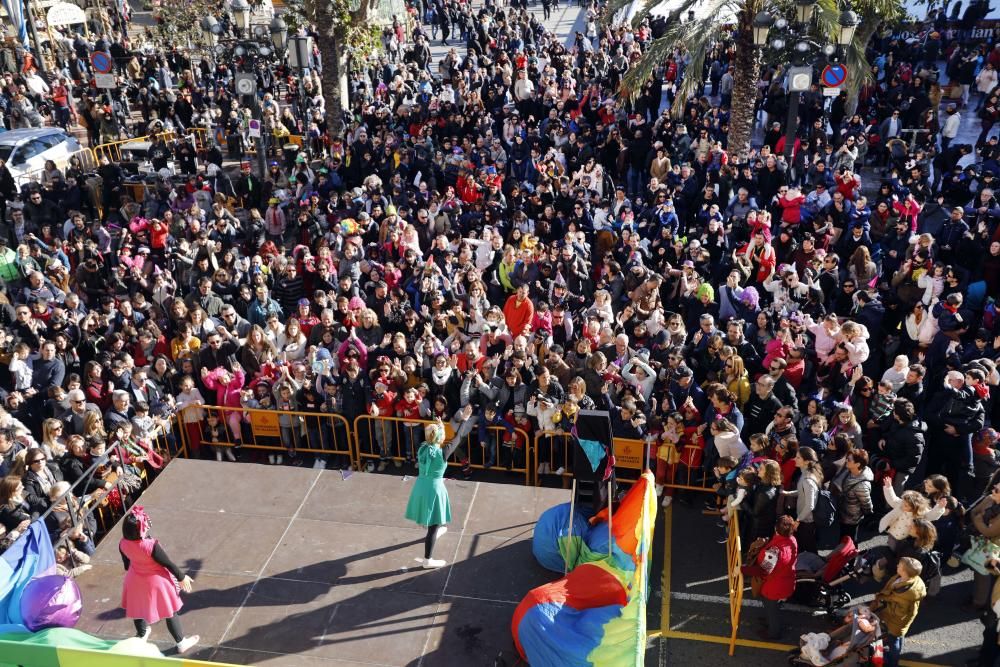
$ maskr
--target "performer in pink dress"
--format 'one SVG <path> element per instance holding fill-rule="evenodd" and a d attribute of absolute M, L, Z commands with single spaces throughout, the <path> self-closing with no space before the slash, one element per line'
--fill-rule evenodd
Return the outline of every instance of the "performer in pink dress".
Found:
<path fill-rule="evenodd" d="M 122 603 L 127 617 L 133 619 L 139 638 L 148 639 L 154 624 L 163 618 L 177 646 L 178 653 L 184 653 L 199 641 L 199 635 L 184 637 L 177 612 L 183 607 L 179 592 L 191 593 L 193 581 L 189 576 L 183 575 L 177 567 L 167 556 L 157 540 L 148 536 L 150 525 L 149 517 L 141 506 L 135 505 L 123 520 L 123 538 L 118 545 L 126 571 L 123 584 Z"/>

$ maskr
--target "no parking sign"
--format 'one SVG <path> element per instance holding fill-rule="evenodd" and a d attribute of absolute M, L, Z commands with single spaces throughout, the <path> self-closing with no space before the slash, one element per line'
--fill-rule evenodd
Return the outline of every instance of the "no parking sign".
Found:
<path fill-rule="evenodd" d="M 845 66 L 841 64 L 832 64 L 825 67 L 821 74 L 821 80 L 824 86 L 831 88 L 835 88 L 840 86 L 846 81 L 847 75 L 847 70 Z"/>
<path fill-rule="evenodd" d="M 90 61 L 96 73 L 103 74 L 110 74 L 114 66 L 114 61 L 108 52 L 96 51 L 91 56 Z"/>

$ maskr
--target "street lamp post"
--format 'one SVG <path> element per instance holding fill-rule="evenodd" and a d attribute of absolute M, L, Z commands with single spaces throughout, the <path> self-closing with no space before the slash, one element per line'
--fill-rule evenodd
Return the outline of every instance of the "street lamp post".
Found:
<path fill-rule="evenodd" d="M 808 30 L 815 14 L 817 0 L 795 0 L 795 19 L 793 23 L 780 16 L 776 18 L 766 11 L 762 11 L 754 18 L 753 25 L 754 44 L 759 47 L 767 46 L 769 32 L 772 26 L 783 33 L 771 40 L 770 45 L 775 51 L 780 51 L 791 45 L 793 64 L 787 70 L 786 82 L 789 104 L 783 155 L 790 165 L 793 153 L 794 143 L 798 128 L 799 105 L 802 93 L 808 91 L 812 84 L 813 65 L 808 58 L 816 44 L 809 39 Z M 860 22 L 859 16 L 848 6 L 841 13 L 838 20 L 840 30 L 837 36 L 837 45 L 829 44 L 822 48 L 823 54 L 828 57 L 837 56 L 838 48 L 845 49 L 851 44 L 855 32 Z"/>
<path fill-rule="evenodd" d="M 249 71 L 245 67 L 237 71 L 236 82 L 237 93 L 259 122 L 259 136 L 257 140 L 257 153 L 260 173 L 262 180 L 266 175 L 266 162 L 268 146 L 268 133 L 273 129 L 268 126 L 257 93 L 255 69 L 265 65 L 268 58 L 284 49 L 287 42 L 287 26 L 280 17 L 274 17 L 268 25 L 251 25 L 251 9 L 247 0 L 231 0 L 227 6 L 233 18 L 235 38 L 219 38 L 223 31 L 221 26 L 215 18 L 210 16 L 201 21 L 200 26 L 207 36 L 214 56 L 226 57 L 234 66 L 240 62 L 250 64 Z"/>
<path fill-rule="evenodd" d="M 298 96 L 300 106 L 299 113 L 304 122 L 303 132 L 307 132 L 309 127 L 305 126 L 307 105 L 305 99 L 304 75 L 310 67 L 310 58 L 312 51 L 312 37 L 298 33 L 288 38 L 288 61 L 289 67 L 294 68 L 298 74 Z"/>

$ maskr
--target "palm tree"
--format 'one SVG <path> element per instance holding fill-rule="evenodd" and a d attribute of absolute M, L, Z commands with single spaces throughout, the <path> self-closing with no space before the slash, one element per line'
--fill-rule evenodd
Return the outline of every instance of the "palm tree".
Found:
<path fill-rule="evenodd" d="M 340 134 L 344 128 L 343 116 L 344 110 L 350 108 L 348 81 L 351 59 L 367 57 L 379 43 L 379 28 L 371 24 L 380 0 L 305 0 L 305 15 L 314 23 L 319 34 L 317 45 L 322 62 L 321 81 L 327 117 L 328 126 L 334 135 Z"/>
<path fill-rule="evenodd" d="M 762 11 L 783 15 L 792 14 L 792 2 L 767 0 L 711 0 L 707 4 L 702 0 L 683 0 L 669 15 L 665 33 L 651 42 L 639 60 L 632 65 L 623 80 L 623 92 L 632 96 L 637 94 L 656 69 L 679 50 L 685 51 L 691 56 L 676 97 L 682 102 L 673 107 L 678 114 L 683 110 L 683 101 L 694 95 L 700 95 L 705 83 L 702 76 L 706 56 L 714 46 L 724 41 L 735 44 L 735 56 L 732 62 L 734 83 L 730 114 L 729 153 L 739 161 L 744 161 L 749 154 L 758 91 L 757 84 L 764 52 L 753 43 L 754 18 Z M 846 84 L 849 90 L 858 90 L 869 70 L 864 54 L 867 43 L 883 22 L 901 15 L 901 0 L 861 0 L 854 4 L 863 21 L 846 53 L 845 62 L 850 75 Z M 834 43 L 839 32 L 837 0 L 819 0 L 816 15 L 816 32 Z M 645 0 L 644 7 L 633 17 L 633 25 L 637 25 L 651 13 L 662 0 Z M 631 0 L 611 0 L 605 14 L 606 22 L 631 4 Z M 699 14 L 697 18 L 680 19 L 697 8 Z M 775 59 L 782 59 L 780 54 L 775 54 Z"/>

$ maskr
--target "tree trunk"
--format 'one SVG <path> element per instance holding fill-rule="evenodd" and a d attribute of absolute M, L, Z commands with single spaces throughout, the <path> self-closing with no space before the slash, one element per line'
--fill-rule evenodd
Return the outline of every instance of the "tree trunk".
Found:
<path fill-rule="evenodd" d="M 845 117 L 850 117 L 856 113 L 859 102 L 860 87 L 864 84 L 866 72 L 852 73 L 847 82 L 848 98 L 845 107 Z M 856 43 L 866 49 L 871 39 L 882 28 L 882 20 L 867 15 L 856 31 L 855 38 Z"/>
<path fill-rule="evenodd" d="M 753 44 L 753 19 L 763 6 L 759 0 L 750 0 L 744 4 L 736 30 L 736 55 L 733 65 L 734 84 L 731 107 L 728 152 L 736 163 L 745 163 L 751 151 L 751 137 L 755 122 L 755 110 L 758 92 L 757 86 L 761 61 L 761 51 Z"/>
<path fill-rule="evenodd" d="M 349 57 L 346 49 L 336 49 L 331 56 L 331 64 L 329 78 L 323 78 L 324 94 L 328 123 L 335 136 L 344 134 L 344 111 L 350 107 L 348 76 L 350 66 Z"/>

